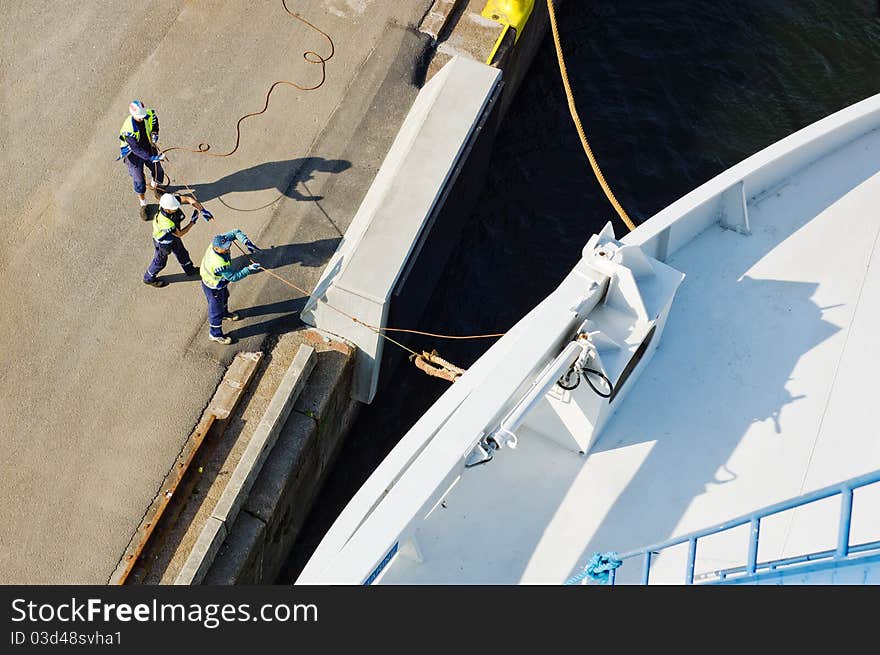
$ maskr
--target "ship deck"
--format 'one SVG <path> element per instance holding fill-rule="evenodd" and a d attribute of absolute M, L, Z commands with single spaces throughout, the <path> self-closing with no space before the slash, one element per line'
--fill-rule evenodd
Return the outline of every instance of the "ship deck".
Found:
<path fill-rule="evenodd" d="M 880 423 L 874 383 L 880 361 L 880 288 L 878 136 L 876 131 L 824 158 L 789 179 L 785 185 L 749 202 L 750 236 L 712 225 L 676 252 L 666 262 L 686 274 L 656 354 L 586 457 L 526 429 L 519 430 L 519 448 L 499 451 L 491 464 L 467 471 L 437 509 L 417 529 L 419 557 L 397 557 L 384 573 L 381 583 L 559 583 L 581 570 L 595 551 L 623 552 L 678 536 L 880 467 Z M 833 498 L 766 519 L 761 526 L 759 561 L 835 548 L 839 499 Z M 695 573 L 745 564 L 748 525 L 700 541 Z M 880 490 L 870 487 L 855 492 L 851 544 L 880 538 Z M 653 561 L 651 582 L 682 583 L 687 545 L 666 551 Z M 641 566 L 635 562 L 620 569 L 618 582 L 637 581 Z"/>

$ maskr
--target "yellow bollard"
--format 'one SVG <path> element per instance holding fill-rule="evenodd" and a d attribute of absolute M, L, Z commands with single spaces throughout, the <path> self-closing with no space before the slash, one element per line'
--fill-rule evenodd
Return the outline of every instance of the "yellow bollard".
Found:
<path fill-rule="evenodd" d="M 481 13 L 482 17 L 492 20 L 505 26 L 486 62 L 491 65 L 502 42 L 510 29 L 514 29 L 514 44 L 517 42 L 532 12 L 535 0 L 488 0 Z"/>

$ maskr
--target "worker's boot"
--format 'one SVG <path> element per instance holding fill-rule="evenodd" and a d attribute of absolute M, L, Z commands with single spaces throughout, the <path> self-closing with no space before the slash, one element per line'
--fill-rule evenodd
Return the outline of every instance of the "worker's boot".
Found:
<path fill-rule="evenodd" d="M 226 316 L 222 317 L 227 320 L 236 321 L 240 320 L 240 315 L 236 312 L 230 312 Z"/>
<path fill-rule="evenodd" d="M 162 288 L 168 285 L 168 283 L 166 280 L 162 280 L 157 278 L 151 281 L 144 280 L 145 284 L 158 288 Z"/>
<path fill-rule="evenodd" d="M 158 189 L 158 185 L 156 180 L 151 180 L 149 184 L 150 188 L 151 188 L 156 199 L 160 199 L 163 193 Z"/>
<path fill-rule="evenodd" d="M 232 343 L 231 337 L 225 335 L 219 336 L 214 336 L 209 334 L 209 339 L 217 342 L 224 345 L 228 345 Z"/>
<path fill-rule="evenodd" d="M 199 267 L 195 266 L 190 269 L 191 270 L 186 270 L 185 273 L 188 277 L 195 277 L 199 275 Z"/>

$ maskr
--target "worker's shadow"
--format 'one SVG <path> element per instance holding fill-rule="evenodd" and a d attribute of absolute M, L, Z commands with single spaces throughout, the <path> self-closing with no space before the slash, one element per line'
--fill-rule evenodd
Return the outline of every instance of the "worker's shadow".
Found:
<path fill-rule="evenodd" d="M 239 340 L 253 335 L 269 333 L 283 333 L 297 328 L 302 325 L 299 315 L 306 303 L 312 284 L 304 281 L 296 276 L 296 268 L 289 265 L 295 264 L 306 267 L 323 267 L 336 250 L 342 238 L 337 237 L 305 243 L 290 244 L 274 247 L 265 247 L 250 257 L 275 274 L 300 287 L 302 291 L 284 285 L 280 280 L 274 280 L 275 284 L 268 286 L 269 291 L 263 296 L 288 298 L 249 307 L 236 306 L 233 295 L 229 304 L 239 315 L 241 321 L 248 323 L 229 332 L 229 336 Z M 241 255 L 233 259 L 232 265 L 235 270 L 246 266 L 250 260 Z M 250 322 L 248 319 L 265 316 L 270 318 L 257 322 Z M 253 275 L 267 276 L 266 272 L 260 272 Z"/>
<path fill-rule="evenodd" d="M 320 239 L 306 243 L 295 243 L 278 246 L 271 244 L 261 243 L 257 245 L 263 248 L 248 257 L 272 270 L 277 274 L 296 282 L 294 270 L 288 271 L 279 270 L 290 265 L 295 264 L 305 267 L 317 267 L 325 265 L 336 250 L 341 240 L 341 236 L 332 238 Z M 232 264 L 234 268 L 247 265 L 250 261 L 233 245 L 233 250 L 238 256 L 233 258 Z"/>
<path fill-rule="evenodd" d="M 250 256 L 255 261 L 270 269 L 282 269 L 291 264 L 298 264 L 305 267 L 316 267 L 323 266 L 329 260 L 341 241 L 341 237 L 335 237 L 306 243 L 297 243 L 278 246 L 258 244 L 264 248 Z M 251 263 L 234 244 L 232 250 L 232 269 L 237 270 L 246 266 Z M 160 275 L 161 278 L 171 284 L 188 281 L 198 283 L 201 277 L 189 277 L 182 273 Z M 290 278 L 293 283 L 298 284 L 292 271 L 278 270 L 274 273 L 286 278 Z M 171 257 L 165 270 L 171 267 L 179 268 L 176 261 Z M 247 315 L 256 315 L 253 310 L 245 310 Z M 193 258 L 194 264 L 199 265 L 200 259 Z M 195 257 L 195 253 L 190 252 L 191 256 Z M 295 293 L 294 289 L 289 290 Z"/>
<path fill-rule="evenodd" d="M 191 187 L 200 202 L 206 202 L 226 194 L 232 193 L 274 189 L 292 199 L 303 201 L 320 201 L 324 196 L 305 195 L 298 190 L 298 186 L 314 179 L 315 173 L 339 173 L 351 167 L 351 161 L 336 159 L 327 159 L 320 157 L 308 157 L 289 160 L 263 163 L 231 174 L 210 183 L 196 184 Z M 184 188 L 176 187 L 180 191 L 185 192 Z"/>
<path fill-rule="evenodd" d="M 303 309 L 308 298 L 304 296 L 264 304 L 254 307 L 235 307 L 234 296 L 230 301 L 230 307 L 240 316 L 239 323 L 247 319 L 263 316 L 267 318 L 258 322 L 244 325 L 233 330 L 228 330 L 229 327 L 238 323 L 227 323 L 225 327 L 228 335 L 236 340 L 241 340 L 247 337 L 262 334 L 280 334 L 294 330 L 301 326 L 302 322 L 299 315 Z"/>

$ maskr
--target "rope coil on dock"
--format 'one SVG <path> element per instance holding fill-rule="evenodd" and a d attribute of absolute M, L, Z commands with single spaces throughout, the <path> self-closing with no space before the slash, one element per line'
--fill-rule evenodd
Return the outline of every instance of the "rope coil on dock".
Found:
<path fill-rule="evenodd" d="M 271 95 L 275 88 L 280 85 L 287 85 L 302 91 L 314 91 L 323 86 L 326 80 L 326 63 L 335 55 L 335 46 L 331 37 L 326 33 L 301 16 L 291 11 L 286 4 L 286 0 L 282 0 L 282 6 L 287 14 L 322 35 L 328 42 L 330 46 L 330 52 L 327 56 L 323 56 L 312 50 L 307 50 L 302 53 L 303 59 L 309 63 L 319 65 L 321 69 L 321 80 L 312 86 L 305 86 L 286 80 L 277 80 L 269 87 L 264 100 L 263 108 L 256 112 L 249 113 L 239 118 L 235 126 L 236 134 L 234 146 L 228 153 L 217 153 L 209 152 L 211 147 L 209 143 L 200 142 L 195 149 L 182 146 L 174 146 L 160 151 L 164 153 L 179 150 L 221 158 L 230 156 L 238 150 L 240 144 L 241 134 L 240 125 L 245 119 L 263 114 L 267 111 Z"/>

